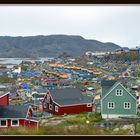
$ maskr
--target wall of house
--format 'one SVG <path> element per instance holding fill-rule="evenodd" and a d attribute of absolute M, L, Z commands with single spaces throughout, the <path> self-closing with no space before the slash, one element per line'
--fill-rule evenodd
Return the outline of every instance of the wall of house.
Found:
<path fill-rule="evenodd" d="M 1 99 L 0 97 L 0 105 L 9 105 L 9 94 L 5 96 L 4 95 Z"/>
<path fill-rule="evenodd" d="M 32 110 L 30 109 L 29 108 L 28 117 L 32 117 Z"/>
<path fill-rule="evenodd" d="M 28 127 L 36 127 L 38 124 L 39 123 L 31 120 L 25 120 L 25 126 Z"/>
<path fill-rule="evenodd" d="M 59 106 L 58 111 L 57 113 L 56 110 L 54 114 L 57 115 L 70 114 L 76 114 L 84 112 L 92 112 L 92 107 L 87 107 L 86 103 L 85 105 L 80 105 L 70 106 L 60 107 Z"/>
<path fill-rule="evenodd" d="M 40 122 L 33 121 L 31 120 L 19 119 L 19 126 L 16 126 L 19 127 L 36 127 L 39 123 Z M 12 119 L 8 119 L 8 125 L 7 125 L 9 129 L 10 128 L 14 128 L 12 127 L 16 128 L 16 127 L 12 126 L 11 127 L 11 123 Z M 1 127 L 3 128 L 7 128 L 7 127 Z"/>
<path fill-rule="evenodd" d="M 49 104 L 53 105 L 52 104 L 53 102 L 51 97 L 49 93 L 44 97 L 43 103 L 42 101 L 43 105 L 43 110 L 47 112 L 52 113 L 52 110 L 49 109 Z M 48 94 L 50 96 L 49 101 L 47 98 Z M 44 108 L 44 102 L 46 104 Z"/>
<path fill-rule="evenodd" d="M 136 101 L 121 85 L 118 85 L 118 86 L 114 88 L 115 89 L 111 91 L 108 96 L 107 96 L 102 100 L 101 105 L 101 113 L 104 114 L 110 114 L 115 115 L 119 114 L 120 116 L 120 114 L 129 115 L 135 115 L 137 113 L 136 106 Z M 131 104 L 131 109 L 124 109 L 124 102 L 130 102 Z M 116 96 L 116 89 L 122 89 L 123 91 L 123 95 L 121 96 Z M 115 104 L 115 108 L 113 109 L 108 109 L 108 102 L 114 102 Z"/>
<path fill-rule="evenodd" d="M 25 124 L 25 120 L 23 119 L 19 119 L 19 126 L 18 127 L 24 126 Z M 14 127 L 10 125 L 12 124 L 11 123 L 12 119 L 8 119 L 8 128 Z"/>
<path fill-rule="evenodd" d="M 113 118 L 126 117 L 136 117 L 136 115 L 128 115 L 116 114 L 118 115 L 112 114 L 114 115 L 110 114 L 102 114 L 102 118 L 104 119 L 109 118 Z"/>

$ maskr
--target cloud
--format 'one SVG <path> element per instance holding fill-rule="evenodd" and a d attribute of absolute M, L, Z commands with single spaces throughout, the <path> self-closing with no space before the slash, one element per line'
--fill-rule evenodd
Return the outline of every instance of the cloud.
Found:
<path fill-rule="evenodd" d="M 25 6 L 0 6 L 0 35 L 23 36 L 42 35 L 59 34 L 63 34 L 80 35 L 87 39 L 94 39 L 99 40 L 105 42 L 113 42 L 119 45 L 123 46 L 134 47 L 140 44 L 139 38 L 140 28 L 139 29 L 140 21 L 140 6 L 122 6 L 124 5 L 118 6 L 93 5 L 89 6 L 84 5 L 80 6 L 72 5 L 58 5 L 52 6 L 54 5 L 38 6 L 31 6 L 27 5 Z"/>

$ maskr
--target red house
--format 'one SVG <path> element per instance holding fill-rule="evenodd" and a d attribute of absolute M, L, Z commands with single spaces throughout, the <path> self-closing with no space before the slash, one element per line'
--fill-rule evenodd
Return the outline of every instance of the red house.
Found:
<path fill-rule="evenodd" d="M 53 114 L 57 115 L 70 114 L 77 114 L 83 112 L 92 112 L 92 98 L 83 95 L 80 89 L 76 88 L 67 88 L 63 89 L 59 89 L 49 90 L 46 95 L 43 101 L 43 107 L 44 111 L 46 111 Z"/>
<path fill-rule="evenodd" d="M 32 108 L 31 110 L 30 106 L 16 106 L 12 105 L 14 106 L 8 105 L 10 106 L 0 106 L 0 128 L 5 128 L 20 127 L 35 127 L 39 126 L 39 120 L 36 119 L 32 117 Z"/>
<path fill-rule="evenodd" d="M 4 93 L 0 93 L 0 105 L 7 105 L 5 106 L 9 105 L 9 93 L 11 92 L 8 92 Z"/>

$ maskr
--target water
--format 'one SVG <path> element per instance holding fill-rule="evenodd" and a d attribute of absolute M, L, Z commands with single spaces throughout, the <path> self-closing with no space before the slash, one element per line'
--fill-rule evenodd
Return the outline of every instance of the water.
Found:
<path fill-rule="evenodd" d="M 0 58 L 0 64 L 8 64 L 15 65 L 19 65 L 22 61 L 31 60 L 30 58 Z M 39 58 L 39 61 L 43 62 L 48 58 Z"/>

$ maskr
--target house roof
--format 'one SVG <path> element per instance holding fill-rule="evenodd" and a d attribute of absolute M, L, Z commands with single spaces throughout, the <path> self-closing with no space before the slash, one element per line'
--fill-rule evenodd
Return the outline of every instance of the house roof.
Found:
<path fill-rule="evenodd" d="M 37 106 L 42 105 L 42 102 L 38 100 L 33 101 L 35 100 L 30 100 L 32 101 L 28 101 L 23 105 L 33 105 Z"/>
<path fill-rule="evenodd" d="M 12 105 L 8 106 L 0 106 L 0 118 L 26 118 L 26 117 L 28 110 L 29 106 L 19 106 Z"/>
<path fill-rule="evenodd" d="M 92 97 L 89 97 L 82 95 L 82 93 L 79 88 L 66 88 L 64 89 L 58 89 L 50 90 L 50 93 L 54 101 L 60 105 L 67 105 L 76 104 L 91 103 L 92 101 Z"/>
<path fill-rule="evenodd" d="M 5 96 L 11 92 L 5 91 L 7 92 L 0 91 L 0 97 L 1 99 L 4 95 Z"/>
<path fill-rule="evenodd" d="M 107 80 L 103 79 L 101 82 L 101 86 L 109 86 L 111 87 L 118 81 L 114 80 Z"/>
<path fill-rule="evenodd" d="M 35 91 L 37 91 L 39 93 L 46 93 L 48 91 L 46 89 L 40 88 L 39 89 L 35 89 Z"/>
<path fill-rule="evenodd" d="M 42 98 L 47 94 L 33 94 L 32 97 L 37 98 Z"/>

